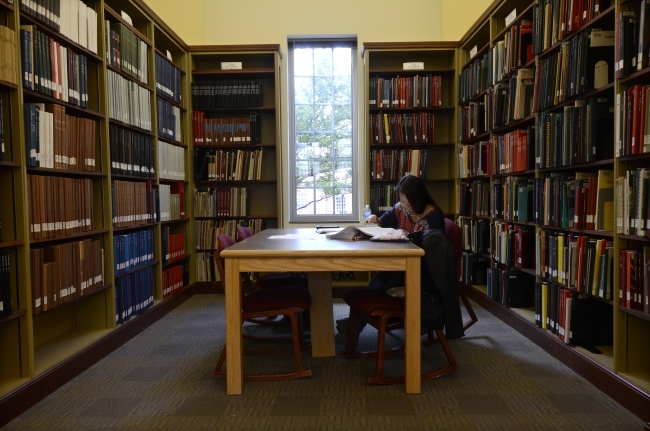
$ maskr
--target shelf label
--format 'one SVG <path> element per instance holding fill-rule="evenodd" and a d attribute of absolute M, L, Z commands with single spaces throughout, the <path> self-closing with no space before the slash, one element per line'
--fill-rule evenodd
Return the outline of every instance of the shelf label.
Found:
<path fill-rule="evenodd" d="M 168 50 L 166 50 L 166 55 L 169 61 L 173 62 L 173 60 L 171 52 Z"/>
<path fill-rule="evenodd" d="M 516 11 L 516 7 L 505 19 L 505 26 L 508 27 L 515 19 L 517 15 Z"/>
<path fill-rule="evenodd" d="M 242 68 L 242 62 L 221 62 L 221 70 L 241 70 Z"/>
<path fill-rule="evenodd" d="M 121 12 L 121 16 L 129 25 L 133 26 L 133 23 L 131 18 L 126 12 L 122 11 Z"/>
<path fill-rule="evenodd" d="M 474 57 L 477 53 L 478 51 L 478 47 L 475 45 L 470 51 L 470 59 Z"/>
<path fill-rule="evenodd" d="M 405 62 L 407 63 L 403 63 L 403 70 L 424 70 L 424 62 Z"/>

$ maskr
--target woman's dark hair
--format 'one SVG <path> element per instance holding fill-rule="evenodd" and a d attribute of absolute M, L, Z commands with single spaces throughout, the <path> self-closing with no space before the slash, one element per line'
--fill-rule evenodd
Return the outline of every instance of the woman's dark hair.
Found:
<path fill-rule="evenodd" d="M 396 197 L 401 193 L 405 195 L 409 203 L 414 211 L 419 214 L 423 213 L 427 205 L 430 204 L 442 212 L 442 208 L 440 208 L 430 194 L 423 180 L 418 177 L 411 175 L 406 175 L 400 179 L 400 180 L 396 186 Z"/>

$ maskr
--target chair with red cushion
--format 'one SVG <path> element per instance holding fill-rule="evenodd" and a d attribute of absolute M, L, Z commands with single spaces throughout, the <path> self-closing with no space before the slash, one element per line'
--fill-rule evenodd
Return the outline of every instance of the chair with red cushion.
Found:
<path fill-rule="evenodd" d="M 307 275 L 303 272 L 276 272 L 262 275 L 256 275 L 254 285 L 255 288 L 265 289 L 265 288 L 302 285 L 305 287 L 307 286 Z M 254 235 L 252 231 L 247 227 L 239 225 L 237 227 L 237 242 L 240 242 Z"/>
<path fill-rule="evenodd" d="M 256 290 L 244 296 L 242 300 L 242 321 L 259 318 L 265 318 L 283 316 L 287 316 L 291 323 L 293 349 L 276 350 L 243 348 L 244 354 L 294 354 L 295 370 L 284 374 L 244 374 L 243 381 L 279 381 L 290 380 L 310 376 L 312 370 L 304 370 L 302 366 L 301 351 L 304 347 L 302 330 L 301 313 L 309 309 L 312 301 L 308 290 L 300 287 L 280 287 L 282 288 Z M 220 233 L 217 237 L 217 249 L 214 254 L 217 267 L 221 280 L 225 280 L 225 271 L 224 260 L 220 255 L 223 250 L 235 244 L 235 242 L 230 236 Z M 226 349 L 224 345 L 213 373 L 214 376 L 225 377 L 226 372 L 222 370 L 226 357 Z M 281 342 L 286 339 L 276 337 L 272 338 L 262 338 L 245 336 L 246 339 L 254 338 L 260 341 L 270 341 Z"/>

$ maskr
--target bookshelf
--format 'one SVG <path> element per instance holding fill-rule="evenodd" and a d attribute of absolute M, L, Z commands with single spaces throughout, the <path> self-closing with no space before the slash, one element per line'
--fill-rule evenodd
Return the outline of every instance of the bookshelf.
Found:
<path fill-rule="evenodd" d="M 188 173 L 190 164 L 188 100 L 189 82 L 185 74 L 190 62 L 185 44 L 145 5 L 138 1 L 106 1 L 72 2 L 77 14 L 59 14 L 54 8 L 38 14 L 26 3 L 0 3 L 0 26 L 2 46 L 0 86 L 2 156 L 0 160 L 0 178 L 5 189 L 0 204 L 3 310 L 12 309 L 0 317 L 1 346 L 0 401 L 11 402 L 10 394 L 34 382 L 46 381 L 51 370 L 65 368 L 113 337 L 129 318 L 169 302 L 164 299 L 195 282 L 189 268 L 193 255 L 185 244 L 193 235 L 192 208 L 185 208 L 176 191 L 193 187 Z M 174 235 L 181 251 L 174 252 L 174 262 L 163 262 L 163 235 L 166 228 Z M 153 218 L 161 210 L 157 192 L 164 184 L 168 186 L 169 221 Z M 179 268 L 174 291 L 165 292 L 162 283 L 166 269 Z M 157 89 L 159 84 L 173 87 L 173 92 Z M 130 306 L 133 312 L 122 314 Z"/>
<path fill-rule="evenodd" d="M 215 238 L 218 233 L 226 233 L 236 239 L 236 225 L 246 225 L 255 233 L 267 228 L 279 228 L 282 218 L 280 98 L 280 63 L 282 55 L 279 45 L 236 45 L 232 46 L 199 46 L 190 48 L 192 83 L 193 160 L 195 240 L 193 247 L 197 256 L 197 280 L 204 282 L 217 282 L 218 277 L 212 254 L 216 246 Z M 217 92 L 225 96 L 214 97 Z"/>
<path fill-rule="evenodd" d="M 621 402 L 647 421 L 647 406 L 650 399 L 650 319 L 646 303 L 648 239 L 641 223 L 647 219 L 647 189 L 634 178 L 642 178 L 650 156 L 644 152 L 645 127 L 643 86 L 648 84 L 647 48 L 642 66 L 632 68 L 638 42 L 622 41 L 639 20 L 646 5 L 639 1 L 601 2 L 599 11 L 558 10 L 559 2 L 539 2 L 509 0 L 494 3 L 461 40 L 458 57 L 458 195 L 456 211 L 464 233 L 463 282 L 472 286 L 472 297 L 584 374 L 605 390 L 608 385 L 619 385 Z M 630 67 L 624 72 L 615 71 L 623 59 Z M 640 206 L 626 198 L 637 192 Z M 598 61 L 602 61 L 599 74 L 593 73 Z M 552 19 L 545 24 L 545 8 Z M 633 285 L 629 301 L 626 285 Z M 512 298 L 512 288 L 522 294 Z M 634 219 L 640 219 L 637 232 Z M 637 149 L 631 144 L 635 136 Z M 503 277 L 515 280 L 513 285 Z"/>
<path fill-rule="evenodd" d="M 456 117 L 455 111 L 456 89 L 455 75 L 457 44 L 443 42 L 381 43 L 365 42 L 363 48 L 366 128 L 369 189 L 369 201 L 373 213 L 381 214 L 395 203 L 394 186 L 404 174 L 410 173 L 423 178 L 430 192 L 446 215 L 455 211 L 455 153 Z"/>

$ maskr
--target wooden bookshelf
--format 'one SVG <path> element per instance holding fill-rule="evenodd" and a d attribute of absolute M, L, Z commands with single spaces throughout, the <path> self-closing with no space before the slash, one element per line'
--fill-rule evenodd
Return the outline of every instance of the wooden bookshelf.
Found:
<path fill-rule="evenodd" d="M 226 101 L 223 105 L 218 105 L 218 99 L 193 97 L 192 102 L 194 196 L 202 196 L 201 202 L 207 202 L 209 193 L 217 200 L 215 189 L 226 190 L 225 194 L 234 202 L 237 190 L 245 189 L 247 196 L 244 210 L 223 204 L 221 211 L 213 212 L 205 205 L 193 209 L 196 222 L 195 236 L 199 242 L 192 246 L 201 255 L 202 269 L 198 269 L 201 282 L 214 282 L 217 273 L 209 251 L 215 248 L 214 239 L 218 233 L 227 233 L 236 239 L 236 225 L 246 225 L 255 233 L 263 229 L 280 227 L 282 220 L 281 166 L 280 83 L 280 63 L 282 55 L 279 45 L 237 45 L 233 46 L 198 46 L 190 48 L 192 88 L 197 88 L 212 82 L 219 82 L 226 86 L 236 86 L 244 82 L 259 84 L 260 98 L 240 105 Z M 251 133 L 240 141 L 217 135 L 211 136 L 205 132 L 208 122 L 229 121 L 247 124 L 250 118 Z M 237 170 L 228 163 L 238 156 L 239 151 L 245 159 L 261 152 L 261 158 L 249 163 L 241 162 L 243 178 L 234 176 Z M 207 158 L 212 166 L 221 165 L 219 178 L 208 175 L 203 163 Z M 241 69 L 221 70 L 221 62 L 241 62 Z M 252 168 L 261 165 L 261 175 L 256 174 Z M 195 119 L 198 112 L 202 112 L 204 120 Z M 253 133 L 255 123 L 258 128 L 257 134 Z"/>
<path fill-rule="evenodd" d="M 546 41 L 538 3 L 525 0 L 508 0 L 493 3 L 460 41 L 457 67 L 459 79 L 459 157 L 468 159 L 459 165 L 458 196 L 459 224 L 465 227 L 465 266 L 472 255 L 489 258 L 491 271 L 512 271 L 525 274 L 531 282 L 524 289 L 532 289 L 531 283 L 557 285 L 558 289 L 572 292 L 575 301 L 579 297 L 593 302 L 610 324 L 601 332 L 600 342 L 612 331 L 610 342 L 595 345 L 600 352 L 573 342 L 563 342 L 562 336 L 549 329 L 542 329 L 536 299 L 524 307 L 512 307 L 489 286 L 473 286 L 472 296 L 481 298 L 483 304 L 539 344 L 559 352 L 558 356 L 574 369 L 577 363 L 590 363 L 589 373 L 575 369 L 590 378 L 614 382 L 600 387 L 615 386 L 630 388 L 619 401 L 647 422 L 650 403 L 650 321 L 647 310 L 631 309 L 625 305 L 625 292 L 618 300 L 622 289 L 619 256 L 623 249 L 641 250 L 648 246 L 647 237 L 617 230 L 616 218 L 623 218 L 617 200 L 626 193 L 615 184 L 613 192 L 615 217 L 613 229 L 597 229 L 594 225 L 582 226 L 569 221 L 545 217 L 545 213 L 553 211 L 554 203 L 536 204 L 533 216 L 520 220 L 519 194 L 504 199 L 499 192 L 507 193 L 504 184 L 527 184 L 544 191 L 544 183 L 552 177 L 563 187 L 572 187 L 577 172 L 596 175 L 603 170 L 613 171 L 614 179 L 625 176 L 627 171 L 647 167 L 648 153 L 629 154 L 619 150 L 619 141 L 625 140 L 628 124 L 623 117 L 626 89 L 648 84 L 648 68 L 632 71 L 622 78 L 611 77 L 597 87 L 554 87 L 555 95 L 546 101 L 534 100 L 543 96 L 543 78 L 548 71 L 563 70 L 551 61 L 573 58 L 567 47 L 577 46 L 579 39 L 593 36 L 591 31 L 614 31 L 616 47 L 621 36 L 616 29 L 619 13 L 626 10 L 639 10 L 640 2 L 611 2 L 597 14 L 586 14 L 568 27 L 559 26 L 556 34 L 548 33 Z M 547 117 L 559 122 L 553 115 L 572 115 L 572 111 L 595 100 L 606 100 L 612 116 L 597 120 L 604 129 L 594 135 L 595 140 L 605 138 L 593 157 L 558 153 L 547 162 L 543 150 L 549 145 L 545 135 Z M 564 239 L 568 251 L 570 238 L 584 237 L 586 241 L 601 242 L 611 247 L 611 293 L 595 291 L 572 280 L 576 269 L 571 262 L 561 264 L 556 257 L 547 272 L 541 259 L 546 250 L 538 245 L 543 236 Z M 494 93 L 517 77 L 520 68 L 533 70 L 533 108 L 522 118 L 508 118 L 500 125 L 478 123 L 487 109 L 489 119 L 499 105 L 487 105 Z M 480 163 L 481 146 L 487 146 L 491 162 L 496 156 L 492 149 L 495 138 L 524 129 L 533 134 L 526 163 L 513 170 L 503 169 L 503 163 Z M 522 268 L 515 257 L 508 264 L 502 259 L 498 241 L 498 226 L 506 226 L 506 235 L 513 230 L 527 229 L 535 235 L 527 246 L 535 249 L 533 265 Z M 527 58 L 500 74 L 493 66 L 500 54 L 519 47 L 511 42 L 525 19 L 533 22 L 533 59 Z M 548 84 L 549 88 L 571 82 L 571 70 L 566 62 L 567 77 Z M 563 198 L 560 189 L 546 191 L 559 203 Z M 557 142 L 565 145 L 573 135 L 563 134 Z M 506 202 L 503 212 L 496 212 L 494 202 Z M 612 46 L 610 64 L 614 62 L 614 50 Z M 481 237 L 482 228 L 490 230 Z M 642 276 L 647 284 L 647 272 Z"/>
<path fill-rule="evenodd" d="M 369 202 L 373 213 L 380 214 L 392 205 L 390 194 L 386 194 L 408 170 L 407 158 L 417 159 L 410 172 L 424 179 L 431 194 L 447 215 L 455 211 L 455 146 L 447 144 L 456 141 L 456 119 L 455 110 L 456 90 L 455 67 L 457 60 L 457 44 L 445 42 L 415 42 L 383 43 L 367 42 L 363 44 L 364 72 L 364 108 L 365 130 L 373 130 L 368 135 L 365 152 L 360 154 L 362 160 L 368 160 L 368 195 L 364 201 Z M 421 132 L 400 134 L 385 131 L 385 125 L 402 120 L 422 124 Z M 395 100 L 377 100 L 379 85 L 382 89 L 391 86 Z M 394 169 L 388 169 L 388 159 L 403 157 L 404 162 Z M 421 89 L 428 84 L 429 90 L 421 90 L 419 97 L 408 94 L 407 88 L 413 88 L 419 84 Z M 418 64 L 418 70 L 409 70 L 405 63 Z M 397 101 L 398 90 L 404 99 Z M 424 131 L 427 124 L 430 128 L 428 134 Z"/>

